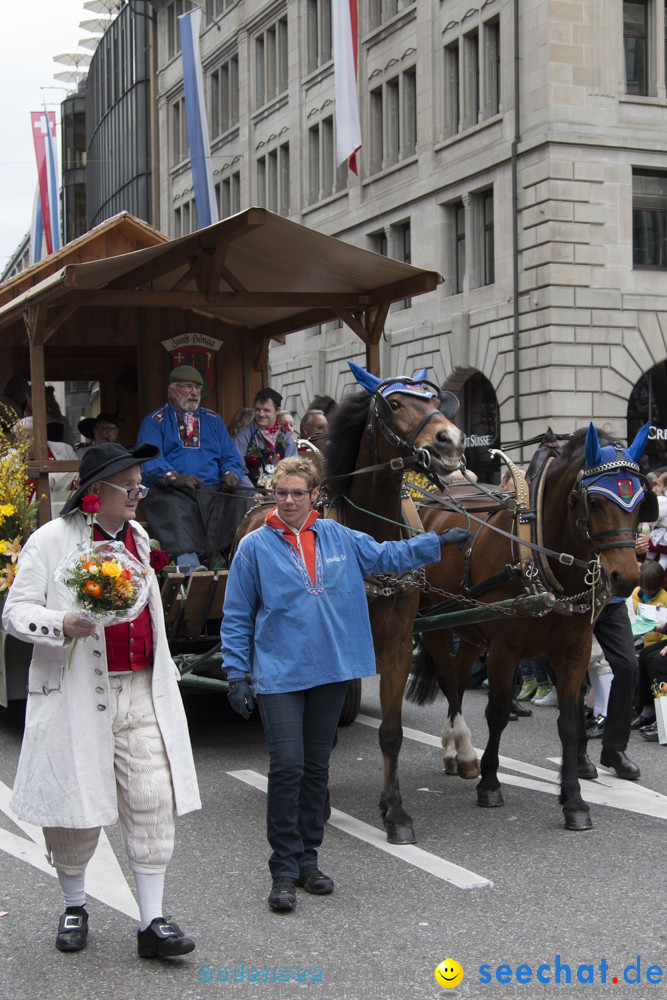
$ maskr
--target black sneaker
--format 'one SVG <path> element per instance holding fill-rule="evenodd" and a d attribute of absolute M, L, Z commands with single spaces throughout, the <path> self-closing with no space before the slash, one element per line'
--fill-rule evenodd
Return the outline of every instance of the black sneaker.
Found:
<path fill-rule="evenodd" d="M 334 884 L 332 879 L 321 872 L 315 865 L 311 866 L 305 866 L 300 869 L 297 885 L 303 888 L 308 892 L 312 894 L 322 895 L 332 893 L 334 889 Z"/>
<path fill-rule="evenodd" d="M 162 958 L 170 958 L 185 955 L 195 950 L 195 943 L 191 938 L 187 937 L 175 923 L 162 917 L 154 919 L 146 929 L 137 931 L 138 957 L 149 958 L 155 957 Z"/>
<path fill-rule="evenodd" d="M 269 906 L 275 911 L 290 911 L 294 909 L 296 905 L 295 879 L 290 877 L 278 877 L 273 879 L 273 884 L 268 899 Z"/>
<path fill-rule="evenodd" d="M 58 932 L 55 943 L 57 949 L 63 952 L 79 951 L 85 949 L 87 944 L 88 924 L 88 914 L 84 907 L 68 907 L 59 919 Z"/>
<path fill-rule="evenodd" d="M 657 721 L 643 726 L 639 731 L 640 736 L 647 742 L 659 742 L 659 738 L 657 726 Z"/>

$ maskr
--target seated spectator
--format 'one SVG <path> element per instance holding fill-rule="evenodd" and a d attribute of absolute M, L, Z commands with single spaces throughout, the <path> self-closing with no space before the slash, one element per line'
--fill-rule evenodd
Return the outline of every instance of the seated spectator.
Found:
<path fill-rule="evenodd" d="M 294 437 L 295 422 L 292 413 L 286 410 L 279 410 L 277 417 L 279 425 L 286 430 Z"/>
<path fill-rule="evenodd" d="M 70 493 L 76 482 L 77 476 L 76 472 L 55 472 L 49 474 L 49 489 L 51 496 L 51 506 L 52 512 L 55 516 L 68 499 Z M 61 440 L 54 440 L 52 435 L 62 433 L 59 425 L 47 424 L 47 444 L 48 458 L 63 461 L 72 461 L 78 464 L 79 458 L 76 451 L 69 445 Z M 34 440 L 33 417 L 29 416 L 19 419 L 14 426 L 14 434 L 18 437 L 29 442 L 26 453 L 26 457 L 29 461 L 34 459 Z M 31 487 L 31 493 L 30 500 L 34 499 L 36 488 L 36 480 L 29 480 Z"/>
<path fill-rule="evenodd" d="M 47 385 L 45 391 L 46 416 L 48 424 L 52 426 L 57 424 L 62 427 L 62 433 L 58 436 L 53 436 L 52 439 L 58 441 L 62 441 L 74 448 L 76 442 L 75 441 L 73 432 L 68 419 L 63 415 L 58 402 L 55 396 L 55 387 L 52 385 Z"/>
<path fill-rule="evenodd" d="M 104 410 L 94 417 L 86 417 L 79 421 L 77 428 L 81 435 L 89 439 L 90 443 L 85 444 L 79 448 L 79 453 L 84 453 L 92 447 L 99 444 L 116 442 L 119 435 L 119 427 L 117 414 Z"/>
<path fill-rule="evenodd" d="M 240 407 L 234 414 L 228 425 L 228 431 L 233 441 L 239 433 L 250 424 L 254 416 L 254 408 L 250 407 Z"/>
<path fill-rule="evenodd" d="M 0 408 L 9 412 L 10 416 L 13 416 L 12 424 L 17 420 L 23 417 L 26 409 L 29 382 L 23 377 L 14 376 L 7 381 L 0 396 Z"/>
<path fill-rule="evenodd" d="M 638 664 L 638 703 L 642 706 L 640 715 L 630 726 L 634 729 L 639 729 L 643 738 L 653 741 L 653 733 L 657 742 L 657 726 L 655 720 L 654 702 L 651 686 L 654 680 L 658 682 L 667 681 L 667 623 L 656 623 L 656 627 L 644 635 L 644 646 L 640 654 Z M 667 608 L 667 592 L 665 588 L 665 571 L 658 561 L 646 560 L 640 572 L 639 585 L 632 594 L 633 608 L 636 613 L 640 603 Z"/>
<path fill-rule="evenodd" d="M 275 467 L 282 458 L 297 455 L 296 445 L 290 432 L 282 428 L 278 420 L 278 415 L 282 401 L 282 395 L 270 388 L 263 388 L 256 396 L 254 402 L 254 417 L 248 426 L 233 441 L 243 464 L 243 472 L 255 487 L 269 489 Z"/>
<path fill-rule="evenodd" d="M 144 444 L 156 445 L 162 454 L 143 466 L 143 481 L 151 490 L 143 502 L 143 511 L 153 535 L 180 566 L 194 567 L 202 563 L 213 566 L 219 554 L 227 552 L 233 540 L 236 528 L 247 508 L 247 500 L 235 495 L 236 487 L 252 485 L 243 476 L 242 463 L 221 417 L 216 413 L 200 405 L 204 379 L 194 366 L 184 365 L 171 370 L 168 381 L 168 403 L 144 418 L 138 432 L 137 447 Z"/>
<path fill-rule="evenodd" d="M 309 409 L 304 416 L 301 422 L 300 429 L 300 438 L 307 440 L 312 440 L 326 435 L 328 431 L 328 421 L 326 416 L 322 410 L 318 409 Z"/>

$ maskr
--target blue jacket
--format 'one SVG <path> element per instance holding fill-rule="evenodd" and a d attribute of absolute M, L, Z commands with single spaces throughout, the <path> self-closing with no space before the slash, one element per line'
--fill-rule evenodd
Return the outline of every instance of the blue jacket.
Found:
<path fill-rule="evenodd" d="M 242 539 L 230 569 L 224 603 L 221 633 L 224 664 L 231 679 L 251 672 L 254 692 L 264 694 L 289 692 L 375 674 L 376 666 L 363 580 L 374 573 L 402 573 L 439 560 L 441 549 L 437 535 L 431 532 L 405 541 L 379 543 L 366 534 L 343 527 L 335 521 L 318 519 L 310 529 L 316 533 L 315 580 L 314 585 L 297 550 L 285 539 L 283 531 L 265 524 Z"/>
<path fill-rule="evenodd" d="M 138 432 L 137 445 L 148 443 L 157 445 L 162 453 L 154 460 L 144 463 L 142 470 L 143 481 L 147 486 L 157 485 L 169 469 L 181 474 L 193 474 L 208 486 L 218 486 L 226 472 L 233 471 L 242 476 L 242 463 L 221 417 L 213 411 L 200 407 L 194 412 L 199 419 L 199 436 L 192 439 L 192 443 L 185 444 L 180 439 L 176 411 L 169 403 L 144 418 Z"/>

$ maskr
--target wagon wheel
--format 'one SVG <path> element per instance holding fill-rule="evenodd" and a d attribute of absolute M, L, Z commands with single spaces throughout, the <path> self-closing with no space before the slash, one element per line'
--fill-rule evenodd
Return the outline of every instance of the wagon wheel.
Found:
<path fill-rule="evenodd" d="M 338 723 L 339 726 L 349 726 L 356 720 L 360 707 L 362 686 L 360 677 L 347 682 L 347 687 L 344 701 Z"/>

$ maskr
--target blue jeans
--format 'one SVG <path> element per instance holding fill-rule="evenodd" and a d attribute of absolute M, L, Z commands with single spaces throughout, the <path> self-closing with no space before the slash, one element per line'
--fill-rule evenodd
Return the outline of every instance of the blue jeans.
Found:
<path fill-rule="evenodd" d="M 329 760 L 346 691 L 346 682 L 337 682 L 300 691 L 278 694 L 258 694 L 256 698 L 269 747 L 269 765 L 267 807 L 267 837 L 273 851 L 268 863 L 273 877 L 298 877 L 300 869 L 308 865 L 317 865 L 317 849 L 322 842 L 324 827 L 323 813 L 328 784 Z"/>

